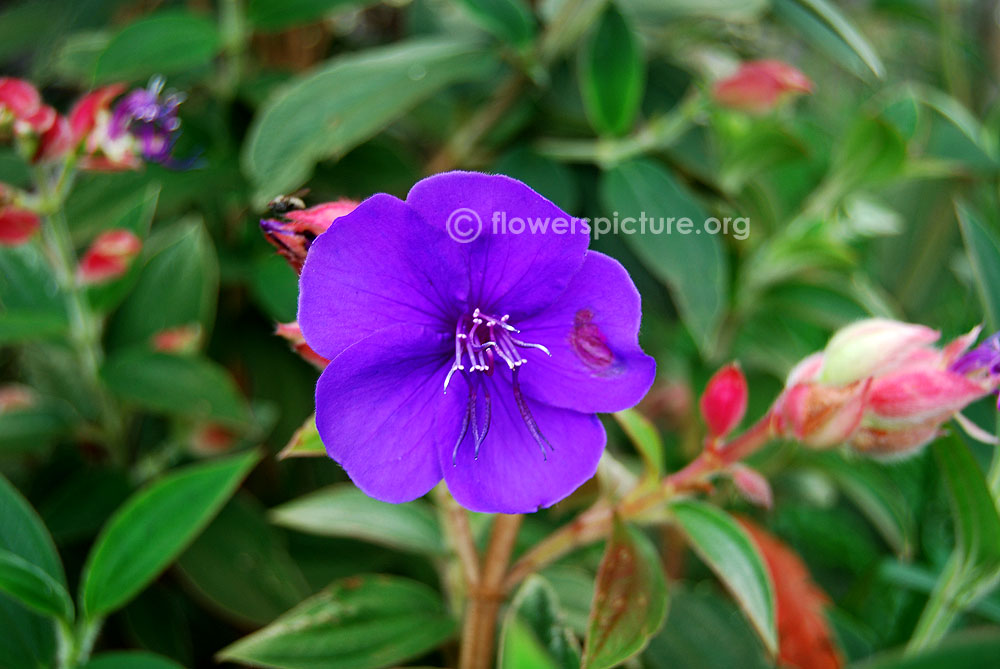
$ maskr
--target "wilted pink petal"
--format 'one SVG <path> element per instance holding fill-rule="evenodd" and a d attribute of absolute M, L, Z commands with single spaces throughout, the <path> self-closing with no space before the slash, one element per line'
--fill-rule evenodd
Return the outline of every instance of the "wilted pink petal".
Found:
<path fill-rule="evenodd" d="M 104 232 L 97 237 L 81 259 L 78 269 L 78 278 L 82 284 L 92 284 L 103 283 L 118 278 L 127 272 L 133 259 L 141 251 L 142 242 L 134 233 L 126 229 L 116 229 Z"/>
<path fill-rule="evenodd" d="M 730 364 L 717 371 L 709 381 L 701 398 L 699 406 L 711 437 L 723 437 L 741 422 L 746 412 L 748 397 L 747 382 L 739 366 L 735 364 Z"/>

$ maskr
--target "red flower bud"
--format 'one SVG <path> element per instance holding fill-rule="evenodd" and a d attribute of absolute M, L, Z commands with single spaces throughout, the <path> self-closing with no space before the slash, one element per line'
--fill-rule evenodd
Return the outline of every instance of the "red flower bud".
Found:
<path fill-rule="evenodd" d="M 37 213 L 11 205 L 0 205 L 0 246 L 14 246 L 27 242 L 40 225 L 40 219 Z"/>
<path fill-rule="evenodd" d="M 700 400 L 700 409 L 711 438 L 723 437 L 739 424 L 746 412 L 748 396 L 747 382 L 738 364 L 730 364 L 717 371 L 709 381 Z"/>
<path fill-rule="evenodd" d="M 293 350 L 297 353 L 304 359 L 320 369 L 324 369 L 330 361 L 316 353 L 306 342 L 297 321 L 289 323 L 278 323 L 275 334 L 286 339 L 290 344 Z"/>
<path fill-rule="evenodd" d="M 33 162 L 40 162 L 58 159 L 64 156 L 72 147 L 72 135 L 69 124 L 66 118 L 60 115 L 56 115 L 50 127 L 40 135 L 38 146 L 32 159 Z"/>
<path fill-rule="evenodd" d="M 31 389 L 25 386 L 17 384 L 7 384 L 0 386 L 0 415 L 9 412 L 30 408 L 37 404 L 37 397 Z"/>
<path fill-rule="evenodd" d="M 142 242 L 132 231 L 125 229 L 113 229 L 100 234 L 94 241 L 81 259 L 78 269 L 78 279 L 83 284 L 93 284 L 104 283 L 119 278 L 127 272 L 132 261 L 142 248 Z"/>
<path fill-rule="evenodd" d="M 777 60 L 763 60 L 744 63 L 735 74 L 716 83 L 712 93 L 717 102 L 728 107 L 753 112 L 766 112 L 778 105 L 783 99 L 795 94 L 810 93 L 813 88 L 812 82 L 801 72 L 792 66 Z"/>

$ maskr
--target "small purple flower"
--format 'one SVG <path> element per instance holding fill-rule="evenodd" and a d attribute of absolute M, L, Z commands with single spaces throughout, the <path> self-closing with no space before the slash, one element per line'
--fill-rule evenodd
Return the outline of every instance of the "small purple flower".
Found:
<path fill-rule="evenodd" d="M 164 81 L 162 77 L 152 77 L 147 88 L 134 90 L 125 96 L 115 107 L 109 126 L 109 137 L 113 140 L 120 138 L 127 132 L 138 140 L 143 158 L 171 167 L 176 167 L 181 165 L 170 155 L 177 137 L 181 122 L 177 115 L 179 106 L 184 100 L 184 94 L 171 91 L 161 98 L 163 91 Z"/>
<path fill-rule="evenodd" d="M 622 410 L 635 405 L 652 385 L 656 363 L 639 348 L 640 296 L 626 271 L 617 261 L 588 249 L 588 228 L 522 183 L 505 177 L 452 171 L 416 183 L 404 202 L 386 194 L 375 195 L 338 220 L 312 244 L 301 276 L 298 320 L 308 345 L 330 361 L 316 387 L 316 425 L 329 453 L 367 495 L 395 504 L 423 496 L 444 477 L 454 498 L 469 510 L 523 514 L 559 502 L 595 473 L 607 437 L 595 413 Z M 448 232 L 455 212 L 462 212 L 466 223 L 480 221 L 481 234 L 460 244 Z M 493 227 L 500 216 L 546 222 L 545 229 L 514 234 Z"/>
<path fill-rule="evenodd" d="M 950 365 L 950 371 L 965 375 L 980 372 L 993 376 L 1000 374 L 1000 331 L 988 337 L 975 348 L 963 354 Z"/>

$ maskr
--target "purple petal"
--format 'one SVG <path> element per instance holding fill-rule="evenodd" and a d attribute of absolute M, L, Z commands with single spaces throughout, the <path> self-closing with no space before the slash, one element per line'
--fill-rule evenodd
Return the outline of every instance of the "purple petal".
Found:
<path fill-rule="evenodd" d="M 536 349 L 528 349 L 524 354 L 528 361 L 520 375 L 522 388 L 527 395 L 548 404 L 590 413 L 619 411 L 636 405 L 651 387 L 655 374 L 655 361 L 640 349 L 638 339 L 641 314 L 639 294 L 627 272 L 615 259 L 590 250 L 582 267 L 565 292 L 550 308 L 530 319 L 517 323 L 521 330 L 518 339 L 543 345 L 552 353 L 551 357 Z"/>
<path fill-rule="evenodd" d="M 441 381 L 447 368 L 449 343 L 446 337 L 412 325 L 399 324 L 372 335 L 350 347 L 328 365 L 319 380 L 316 391 L 316 425 L 329 455 L 342 466 L 355 484 L 369 496 L 391 503 L 410 501 L 427 493 L 442 479 L 437 453 L 454 447 L 465 410 L 465 398 L 456 393 L 442 394 Z"/>
<path fill-rule="evenodd" d="M 379 193 L 365 201 L 349 214 L 340 218 L 311 245 L 300 279 L 298 321 L 308 344 L 322 356 L 332 360 L 347 347 L 378 330 L 400 323 L 452 334 L 464 303 L 468 283 L 457 246 L 444 232 L 426 224 L 407 204 L 389 195 Z"/>
<path fill-rule="evenodd" d="M 476 219 L 481 223 L 481 232 L 469 243 L 452 242 L 465 255 L 471 284 L 470 306 L 500 315 L 510 313 L 513 321 L 535 313 L 548 306 L 561 294 L 580 267 L 589 241 L 589 232 L 582 221 L 573 218 L 524 184 L 505 176 L 465 172 L 450 172 L 424 179 L 413 187 L 407 197 L 407 203 L 416 209 L 430 225 L 447 231 L 451 219 L 452 231 L 462 235 L 476 231 Z M 533 233 L 526 227 L 522 234 L 504 233 L 500 225 L 501 215 L 508 223 L 508 230 L 516 229 L 510 225 L 515 217 L 544 224 L 546 230 Z M 453 216 L 462 209 L 473 211 L 476 216 L 462 220 Z M 560 234 L 553 230 L 554 221 L 561 221 L 564 232 Z"/>
<path fill-rule="evenodd" d="M 474 511 L 493 513 L 529 513 L 562 500 L 595 474 L 606 440 L 605 430 L 596 416 L 544 405 L 529 398 L 527 403 L 540 431 L 555 449 L 546 448 L 545 456 L 523 420 L 508 383 L 495 377 L 483 380 L 489 387 L 492 408 L 489 430 L 476 458 L 474 430 L 469 429 L 453 461 L 454 444 L 442 443 L 439 452 L 440 466 L 451 493 L 461 506 Z"/>

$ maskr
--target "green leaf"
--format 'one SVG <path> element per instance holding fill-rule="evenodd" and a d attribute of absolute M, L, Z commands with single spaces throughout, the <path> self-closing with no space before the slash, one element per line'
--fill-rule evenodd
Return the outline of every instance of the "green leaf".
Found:
<path fill-rule="evenodd" d="M 290 457 L 314 457 L 327 455 L 325 447 L 319 435 L 315 420 L 315 414 L 312 414 L 293 435 L 287 444 L 278 455 L 279 460 Z"/>
<path fill-rule="evenodd" d="M 228 372 L 212 360 L 199 356 L 178 355 L 133 349 L 111 356 L 104 365 L 102 375 L 109 389 L 124 401 L 154 412 L 219 421 L 236 426 L 244 426 L 250 419 L 249 407 Z"/>
<path fill-rule="evenodd" d="M 51 538 L 38 515 L 30 505 L 4 477 L 0 475 L 0 549 L 16 555 L 37 568 L 65 589 L 65 578 L 59 558 Z M 4 596 L 0 596 L 0 630 L 4 630 L 3 641 L 0 645 L 0 667 L 43 667 L 52 666 L 56 649 L 54 627 L 50 621 L 28 610 Z"/>
<path fill-rule="evenodd" d="M 311 592 L 302 573 L 282 543 L 280 534 L 268 523 L 258 506 L 239 496 L 232 500 L 179 558 L 177 565 L 185 580 L 203 600 L 235 621 L 253 627 L 265 625 L 299 602 Z"/>
<path fill-rule="evenodd" d="M 776 654 L 777 646 L 776 609 L 772 584 L 764 562 L 749 536 L 729 515 L 711 505 L 693 500 L 683 500 L 670 505 L 671 512 L 690 542 L 693 549 L 714 572 L 734 597 L 770 652 Z"/>
<path fill-rule="evenodd" d="M 179 555 L 220 509 L 260 458 L 255 451 L 224 459 L 190 466 L 176 470 L 130 497 L 107 522 L 92 548 L 83 572 L 81 591 L 81 608 L 90 619 L 106 615 L 125 604 L 153 580 Z"/>
<path fill-rule="evenodd" d="M 668 19 L 673 19 L 691 16 L 715 19 L 730 22 L 747 22 L 759 20 L 769 8 L 770 0 L 619 0 L 620 3 L 641 18 L 649 17 L 658 22 Z"/>
<path fill-rule="evenodd" d="M 839 186 L 838 193 L 845 193 L 862 186 L 867 187 L 874 183 L 882 182 L 897 176 L 901 171 L 906 159 L 906 144 L 895 128 L 883 119 L 877 117 L 861 116 L 853 125 L 847 135 L 838 145 L 832 159 L 831 172 L 828 178 Z"/>
<path fill-rule="evenodd" d="M 168 658 L 142 651 L 120 651 L 100 654 L 93 657 L 82 669 L 182 669 L 181 665 Z"/>
<path fill-rule="evenodd" d="M 110 325 L 109 348 L 122 348 L 133 345 L 148 346 L 153 336 L 164 329 L 196 323 L 200 323 L 207 337 L 214 319 L 219 283 L 217 258 L 210 239 L 200 219 L 189 218 L 176 225 L 150 237 L 143 254 L 145 260 L 134 288 L 116 313 Z"/>
<path fill-rule="evenodd" d="M 816 30 L 824 30 L 839 40 L 878 78 L 882 78 L 885 72 L 884 67 L 876 51 L 864 36 L 847 20 L 836 6 L 826 0 L 775 0 L 775 9 L 778 14 L 803 29 L 809 35 L 827 37 L 822 33 L 816 35 Z M 827 39 L 819 39 L 819 45 L 828 44 Z"/>
<path fill-rule="evenodd" d="M 532 575 L 527 579 L 514 596 L 505 615 L 500 636 L 497 667 L 501 669 L 577 669 L 580 665 L 580 648 L 576 638 L 564 622 L 557 597 L 551 585 L 543 577 Z"/>
<path fill-rule="evenodd" d="M 668 286 L 683 320 L 701 350 L 710 351 L 714 345 L 716 332 L 723 317 L 727 303 L 728 264 L 717 236 L 696 233 L 707 217 L 705 210 L 663 167 L 649 160 L 640 159 L 621 164 L 604 174 L 600 186 L 600 193 L 605 212 L 617 212 L 620 217 L 645 215 L 649 226 L 651 220 L 664 223 L 661 234 L 624 234 L 624 241 L 650 271 Z M 686 217 L 694 223 L 686 235 L 676 228 L 668 235 L 665 224 L 671 217 L 675 223 Z"/>
<path fill-rule="evenodd" d="M 131 23 L 114 36 L 97 58 L 95 77 L 96 83 L 106 83 L 122 80 L 132 81 L 149 77 L 156 74 L 167 76 L 184 73 L 208 66 L 220 49 L 220 40 L 214 22 L 207 17 L 178 10 L 165 12 Z"/>
<path fill-rule="evenodd" d="M 536 22 L 530 10 L 522 0 L 457 0 L 480 26 L 504 42 L 517 46 L 523 45 L 531 41 L 536 31 Z"/>
<path fill-rule="evenodd" d="M 65 308 L 65 303 L 53 273 L 37 245 L 30 243 L 12 247 L 0 247 L 0 343 L 36 340 L 56 336 L 68 332 L 69 322 Z"/>
<path fill-rule="evenodd" d="M 664 622 L 667 609 L 667 589 L 662 567 L 655 549 L 641 531 L 616 520 L 611 539 L 608 543 L 597 574 L 594 599 L 585 644 L 582 668 L 592 669 L 617 666 L 643 649 Z"/>
<path fill-rule="evenodd" d="M 446 552 L 435 514 L 425 503 L 418 501 L 401 504 L 390 504 L 370 498 L 351 484 L 338 484 L 320 490 L 281 505 L 270 512 L 271 521 L 284 527 L 316 535 L 334 537 L 350 537 L 402 550 L 438 555 Z"/>
<path fill-rule="evenodd" d="M 956 527 L 956 550 L 964 583 L 969 587 L 995 577 L 1000 567 L 1000 516 L 984 475 L 969 449 L 960 437 L 953 435 L 935 441 L 931 447 L 948 491 Z"/>
<path fill-rule="evenodd" d="M 633 126 L 642 98 L 645 79 L 645 65 L 640 43 L 635 29 L 612 2 L 605 9 L 587 38 L 581 43 L 578 59 L 578 76 L 586 112 L 591 124 L 599 134 L 623 135 Z"/>
<path fill-rule="evenodd" d="M 249 0 L 247 7 L 247 19 L 258 32 L 273 32 L 283 30 L 289 27 L 314 22 L 338 10 L 345 10 L 374 4 L 374 0 Z"/>
<path fill-rule="evenodd" d="M 902 493 L 885 474 L 882 467 L 869 461 L 858 459 L 846 460 L 840 453 L 815 453 L 811 457 L 823 472 L 831 477 L 842 491 L 875 526 L 900 557 L 907 558 L 913 554 L 915 534 L 914 520 L 906 500 Z"/>
<path fill-rule="evenodd" d="M 271 253 L 253 262 L 250 269 L 250 288 L 255 299 L 271 319 L 282 323 L 296 320 L 298 293 L 298 276 L 278 253 Z"/>
<path fill-rule="evenodd" d="M 42 614 L 68 621 L 73 620 L 74 610 L 71 599 L 64 586 L 41 569 L 8 550 L 0 549 L 0 591 L 12 596 L 26 606 Z"/>
<path fill-rule="evenodd" d="M 852 665 L 852 669 L 940 669 L 944 667 L 951 669 L 979 669 L 995 665 L 1000 653 L 1000 634 L 995 628 L 970 631 L 964 631 L 947 638 L 937 647 L 920 653 L 906 654 L 895 652 L 884 654 L 862 663 Z"/>
<path fill-rule="evenodd" d="M 425 653 L 449 639 L 455 631 L 455 624 L 445 610 L 438 594 L 423 584 L 396 577 L 359 576 L 341 580 L 293 609 L 265 628 L 236 642 L 219 653 L 217 660 L 236 661 L 256 666 L 289 669 L 361 669 L 392 666 Z"/>
<path fill-rule="evenodd" d="M 646 467 L 647 475 L 650 479 L 659 480 L 664 474 L 663 468 L 664 448 L 660 434 L 652 422 L 635 409 L 629 409 L 613 414 L 616 420 L 640 454 Z"/>
<path fill-rule="evenodd" d="M 958 201 L 956 208 L 959 224 L 967 254 L 971 263 L 978 293 L 987 318 L 988 331 L 1000 330 L 1000 293 L 997 289 L 1000 284 L 1000 244 L 994 232 L 987 227 L 976 212 L 963 203 Z"/>
<path fill-rule="evenodd" d="M 258 200 L 263 201 L 296 188 L 309 178 L 315 163 L 327 157 L 337 157 L 369 138 L 414 106 L 449 85 L 485 77 L 495 66 L 494 55 L 468 40 L 435 37 L 408 41 L 335 58 L 314 72 L 298 78 L 278 91 L 255 117 L 243 149 L 243 166 L 257 188 Z"/>
<path fill-rule="evenodd" d="M 646 669 L 716 669 L 727 668 L 752 669 L 773 669 L 774 663 L 767 658 L 761 645 L 752 629 L 739 614 L 732 602 L 710 589 L 687 589 L 679 583 L 671 585 L 671 602 L 667 620 L 660 632 L 654 636 L 643 655 L 642 664 Z"/>
<path fill-rule="evenodd" d="M 26 407 L 9 409 L 0 413 L 0 454 L 13 454 L 32 453 L 36 454 L 52 445 L 55 441 L 69 433 L 73 424 L 73 415 L 67 406 L 54 400 L 39 399 L 35 404 Z"/>

